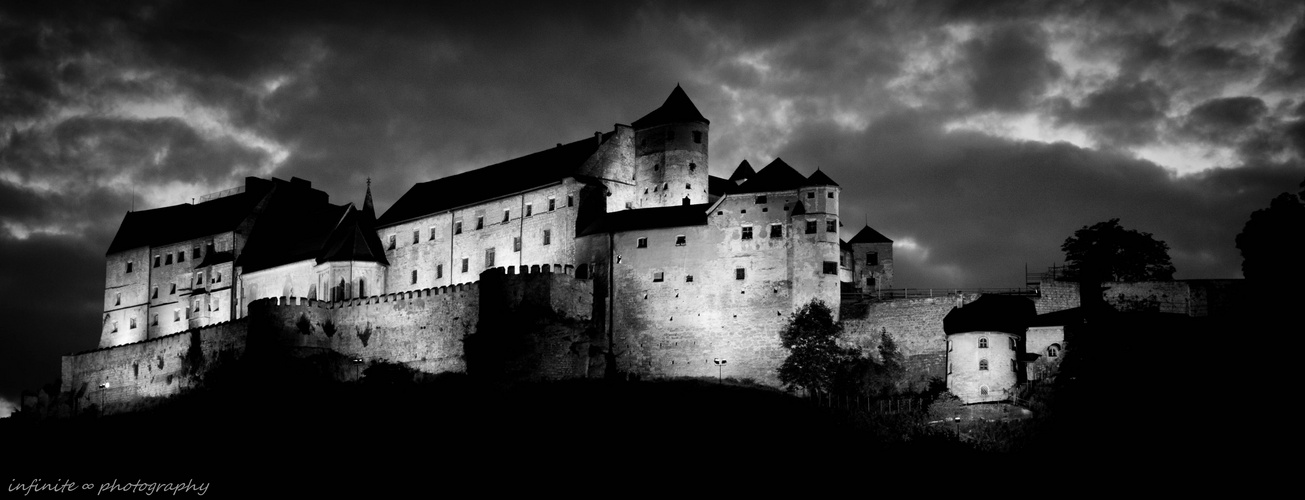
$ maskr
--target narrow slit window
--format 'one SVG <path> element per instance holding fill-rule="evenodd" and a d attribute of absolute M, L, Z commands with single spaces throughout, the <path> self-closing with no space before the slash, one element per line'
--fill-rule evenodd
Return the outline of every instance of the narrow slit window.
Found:
<path fill-rule="evenodd" d="M 476 230 L 482 230 L 484 227 L 484 216 L 477 216 L 476 225 Z"/>
<path fill-rule="evenodd" d="M 412 270 L 411 273 L 411 284 L 417 284 L 418 274 L 417 270 Z"/>
<path fill-rule="evenodd" d="M 438 279 L 442 278 L 442 264 L 437 264 L 436 271 L 436 278 Z"/>

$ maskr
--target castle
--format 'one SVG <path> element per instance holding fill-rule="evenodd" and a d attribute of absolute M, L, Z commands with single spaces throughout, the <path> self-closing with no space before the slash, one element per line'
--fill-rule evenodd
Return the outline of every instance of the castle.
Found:
<path fill-rule="evenodd" d="M 840 293 L 892 287 L 892 241 L 867 226 L 848 241 L 840 240 L 840 185 L 819 170 L 805 176 L 779 159 L 756 171 L 744 160 L 727 180 L 708 175 L 709 122 L 678 85 L 660 107 L 629 124 L 590 137 L 468 172 L 415 185 L 377 218 L 368 186 L 362 208 L 334 204 L 308 181 L 247 178 L 244 186 L 202 197 L 201 202 L 127 213 L 107 253 L 103 322 L 98 350 L 64 358 L 64 391 L 96 389 L 141 395 L 167 394 L 176 389 L 140 387 L 185 378 L 168 370 L 167 344 L 190 350 L 191 336 L 207 350 L 243 352 L 254 333 L 270 339 L 280 330 L 310 333 L 279 336 L 296 348 L 330 349 L 364 361 L 389 360 L 432 372 L 466 370 L 464 340 L 516 306 L 539 305 L 588 325 L 571 336 L 569 368 L 544 370 L 537 376 L 600 376 L 608 370 L 646 376 L 718 376 L 717 360 L 726 360 L 730 374 L 777 386 L 776 369 L 786 355 L 777 334 L 795 308 L 818 299 L 838 309 Z M 324 329 L 348 332 L 305 342 Z M 264 331 L 272 317 L 285 321 Z"/>
<path fill-rule="evenodd" d="M 778 386 L 777 369 L 787 355 L 778 336 L 793 311 L 814 300 L 824 301 L 844 324 L 847 342 L 873 353 L 882 334 L 892 335 L 915 376 L 941 378 L 965 402 L 1005 400 L 1016 385 L 1053 370 L 1080 303 L 1078 284 L 1043 280 L 1030 305 L 990 299 L 959 291 L 866 300 L 893 285 L 893 241 L 866 225 L 847 241 L 840 239 L 840 185 L 818 169 L 805 176 L 779 158 L 757 171 L 744 160 L 728 179 L 708 175 L 709 123 L 678 85 L 661 106 L 631 124 L 494 165 L 415 185 L 378 218 L 367 186 L 363 206 L 335 205 L 308 181 L 247 178 L 244 186 L 202 197 L 201 202 L 127 213 L 108 251 L 100 348 L 63 357 L 61 391 L 79 408 L 94 404 L 109 412 L 183 392 L 198 383 L 217 359 L 237 359 L 255 350 L 299 357 L 326 354 L 341 363 L 335 371 L 349 377 L 374 362 L 399 363 L 425 373 L 469 372 L 520 379 L 728 376 Z M 1196 316 L 1218 314 L 1238 289 L 1222 280 L 1111 285 L 1110 303 L 1152 301 L 1158 310 Z"/>

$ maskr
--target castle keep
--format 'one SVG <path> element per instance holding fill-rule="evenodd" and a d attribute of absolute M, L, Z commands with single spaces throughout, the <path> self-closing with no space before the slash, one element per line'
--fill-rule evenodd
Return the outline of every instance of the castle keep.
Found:
<path fill-rule="evenodd" d="M 867 226 L 849 241 L 840 240 L 840 185 L 819 170 L 805 175 L 778 158 L 758 171 L 744 160 L 728 179 L 708 175 L 709 123 L 678 85 L 662 105 L 629 125 L 476 170 L 415 185 L 378 218 L 368 188 L 362 208 L 334 204 L 308 181 L 248 178 L 244 186 L 204 197 L 201 202 L 128 213 L 107 253 L 104 320 L 98 350 L 64 358 L 64 390 L 92 394 L 97 389 L 120 401 L 174 393 L 196 371 L 170 371 L 169 360 L 272 345 L 302 354 L 327 350 L 361 360 L 399 362 L 427 372 L 468 370 L 468 360 L 490 359 L 526 378 L 595 377 L 611 372 L 644 376 L 716 376 L 715 358 L 728 359 L 729 375 L 777 385 L 776 369 L 786 355 L 777 334 L 795 308 L 818 299 L 837 308 L 841 291 L 871 291 L 892 286 L 892 241 Z M 492 356 L 507 335 L 529 329 L 530 360 Z M 504 315 L 528 315 L 546 319 L 505 324 Z"/>

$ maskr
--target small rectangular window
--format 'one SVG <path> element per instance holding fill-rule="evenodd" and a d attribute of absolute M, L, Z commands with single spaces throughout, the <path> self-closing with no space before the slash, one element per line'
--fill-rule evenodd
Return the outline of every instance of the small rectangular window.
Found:
<path fill-rule="evenodd" d="M 572 195 L 567 195 L 567 206 L 569 207 L 573 207 L 574 205 L 574 199 Z"/>
<path fill-rule="evenodd" d="M 693 135 L 693 139 L 694 143 L 701 143 L 702 137 L 702 132 L 700 131 L 696 131 L 692 132 Z"/>
<path fill-rule="evenodd" d="M 823 273 L 830 275 L 838 275 L 838 265 L 836 262 L 826 261 L 823 264 Z"/>
<path fill-rule="evenodd" d="M 735 272 L 735 276 L 736 280 L 743 280 L 745 279 L 745 275 L 746 273 L 744 268 L 736 268 Z"/>
<path fill-rule="evenodd" d="M 458 220 L 460 221 L 455 221 L 454 226 L 454 233 L 455 235 L 463 233 L 462 232 L 462 221 Z"/>
<path fill-rule="evenodd" d="M 195 246 L 193 247 L 192 248 L 192 259 L 196 259 L 200 258 L 200 248 L 199 246 Z"/>
<path fill-rule="evenodd" d="M 749 226 L 744 226 L 742 229 L 742 239 L 747 240 L 753 239 L 753 227 Z"/>
<path fill-rule="evenodd" d="M 176 284 L 174 283 L 172 283 L 170 287 L 170 294 L 175 294 L 176 292 Z"/>
<path fill-rule="evenodd" d="M 503 218 L 502 223 L 506 223 L 510 221 L 510 210 L 504 210 L 503 213 Z"/>
<path fill-rule="evenodd" d="M 495 248 L 487 248 L 485 255 L 485 268 L 491 268 L 494 266 L 495 256 Z"/>
<path fill-rule="evenodd" d="M 185 262 L 185 253 L 184 251 L 180 251 L 178 252 L 177 253 L 177 262 L 180 263 Z"/>
<path fill-rule="evenodd" d="M 115 297 L 115 306 L 120 305 L 121 301 L 121 294 L 116 292 Z"/>
<path fill-rule="evenodd" d="M 165 255 L 165 260 L 164 265 L 171 265 L 173 261 L 173 257 L 171 253 Z"/>
<path fill-rule="evenodd" d="M 180 310 L 176 308 L 174 308 L 174 322 L 176 322 L 180 321 Z"/>
<path fill-rule="evenodd" d="M 152 315 L 151 324 L 153 326 L 157 326 L 158 324 L 158 315 L 159 314 L 155 313 Z"/>
<path fill-rule="evenodd" d="M 806 220 L 806 234 L 815 234 L 817 227 L 817 222 L 814 220 Z"/>
<path fill-rule="evenodd" d="M 871 266 L 879 264 L 877 252 L 870 252 L 866 254 L 866 261 L 867 265 Z"/>
<path fill-rule="evenodd" d="M 660 271 L 653 273 L 653 282 L 663 282 L 664 280 L 664 273 Z"/>
<path fill-rule="evenodd" d="M 133 262 L 129 260 L 126 264 L 126 273 L 132 273 L 133 271 Z"/>
<path fill-rule="evenodd" d="M 461 261 L 461 272 L 464 273 L 468 272 L 469 266 L 469 259 L 464 257 Z"/>
<path fill-rule="evenodd" d="M 647 248 L 648 240 L 646 237 L 640 237 L 637 241 L 637 248 Z"/>
<path fill-rule="evenodd" d="M 809 199 L 813 199 L 815 196 L 815 192 L 808 192 L 807 194 L 807 198 Z"/>
<path fill-rule="evenodd" d="M 129 318 L 129 329 L 133 329 L 137 328 L 136 320 L 137 319 L 133 316 Z"/>
<path fill-rule="evenodd" d="M 686 275 L 685 280 L 685 282 L 693 282 L 694 280 L 692 275 Z"/>
<path fill-rule="evenodd" d="M 628 211 L 628 209 L 633 209 L 633 202 L 631 201 L 626 201 L 625 203 L 625 207 Z"/>
<path fill-rule="evenodd" d="M 836 232 L 837 228 L 836 225 L 838 221 L 830 219 L 826 221 L 826 227 L 825 232 Z"/>
<path fill-rule="evenodd" d="M 118 322 L 113 320 L 112 325 L 112 333 L 116 333 L 119 331 Z"/>
<path fill-rule="evenodd" d="M 783 226 L 780 224 L 772 224 L 770 227 L 770 238 L 783 238 Z"/>
<path fill-rule="evenodd" d="M 436 237 L 436 228 L 432 227 L 430 228 L 429 229 L 429 236 L 428 241 L 433 241 Z"/>
<path fill-rule="evenodd" d="M 221 272 L 216 272 L 213 281 L 214 283 L 218 283 L 222 281 L 222 276 Z"/>
<path fill-rule="evenodd" d="M 415 229 L 412 233 L 412 243 L 414 244 L 418 244 L 419 242 L 419 231 Z"/>
<path fill-rule="evenodd" d="M 411 273 L 411 284 L 416 284 L 417 282 L 418 274 L 417 270 L 412 270 Z"/>
<path fill-rule="evenodd" d="M 767 203 L 767 197 L 764 195 L 759 195 L 761 196 L 756 196 L 755 200 L 755 204 L 763 204 Z"/>
<path fill-rule="evenodd" d="M 555 209 L 555 204 L 556 200 L 553 198 L 549 198 L 548 203 L 548 210 L 550 211 L 554 211 Z"/>
<path fill-rule="evenodd" d="M 203 284 L 203 277 L 204 277 L 202 273 L 198 274 L 197 273 L 196 279 L 197 277 L 196 283 L 199 284 Z"/>
<path fill-rule="evenodd" d="M 550 245 L 551 241 L 551 229 L 543 229 L 543 245 Z"/>
<path fill-rule="evenodd" d="M 482 216 L 477 216 L 475 229 L 478 230 L 482 230 L 484 227 L 484 217 Z"/>
<path fill-rule="evenodd" d="M 834 193 L 832 192 L 828 192 L 827 194 L 827 198 L 832 199 L 834 198 Z"/>
<path fill-rule="evenodd" d="M 522 244 L 521 242 L 521 238 L 519 237 L 514 237 L 513 242 L 513 246 L 514 252 L 518 252 L 521 251 Z"/>
<path fill-rule="evenodd" d="M 156 299 L 158 298 L 158 287 L 154 286 L 152 290 L 152 294 L 151 298 Z"/>
<path fill-rule="evenodd" d="M 686 236 L 684 235 L 677 235 L 675 245 L 678 246 L 686 246 L 687 244 Z"/>
<path fill-rule="evenodd" d="M 396 247 L 396 243 L 397 239 L 396 235 L 390 235 L 388 239 L 388 249 L 393 251 Z"/>
<path fill-rule="evenodd" d="M 524 216 L 528 217 L 532 216 L 532 204 L 527 203 L 525 206 L 525 211 Z"/>
<path fill-rule="evenodd" d="M 436 278 L 438 279 L 442 278 L 442 264 L 437 264 L 436 271 Z"/>

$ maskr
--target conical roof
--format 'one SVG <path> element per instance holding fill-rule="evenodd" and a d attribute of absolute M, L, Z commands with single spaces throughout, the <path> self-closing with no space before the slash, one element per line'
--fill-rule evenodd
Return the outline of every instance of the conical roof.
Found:
<path fill-rule="evenodd" d="M 662 106 L 632 123 L 634 128 L 644 128 L 671 123 L 696 122 L 708 124 L 709 122 L 699 111 L 681 87 L 677 84 Z"/>
<path fill-rule="evenodd" d="M 807 183 L 807 178 L 780 159 L 777 158 L 738 187 L 737 193 L 750 193 L 793 190 L 801 187 Z"/>
<path fill-rule="evenodd" d="M 839 185 L 835 182 L 818 168 L 812 175 L 807 178 L 807 185 L 812 186 L 837 186 Z"/>

